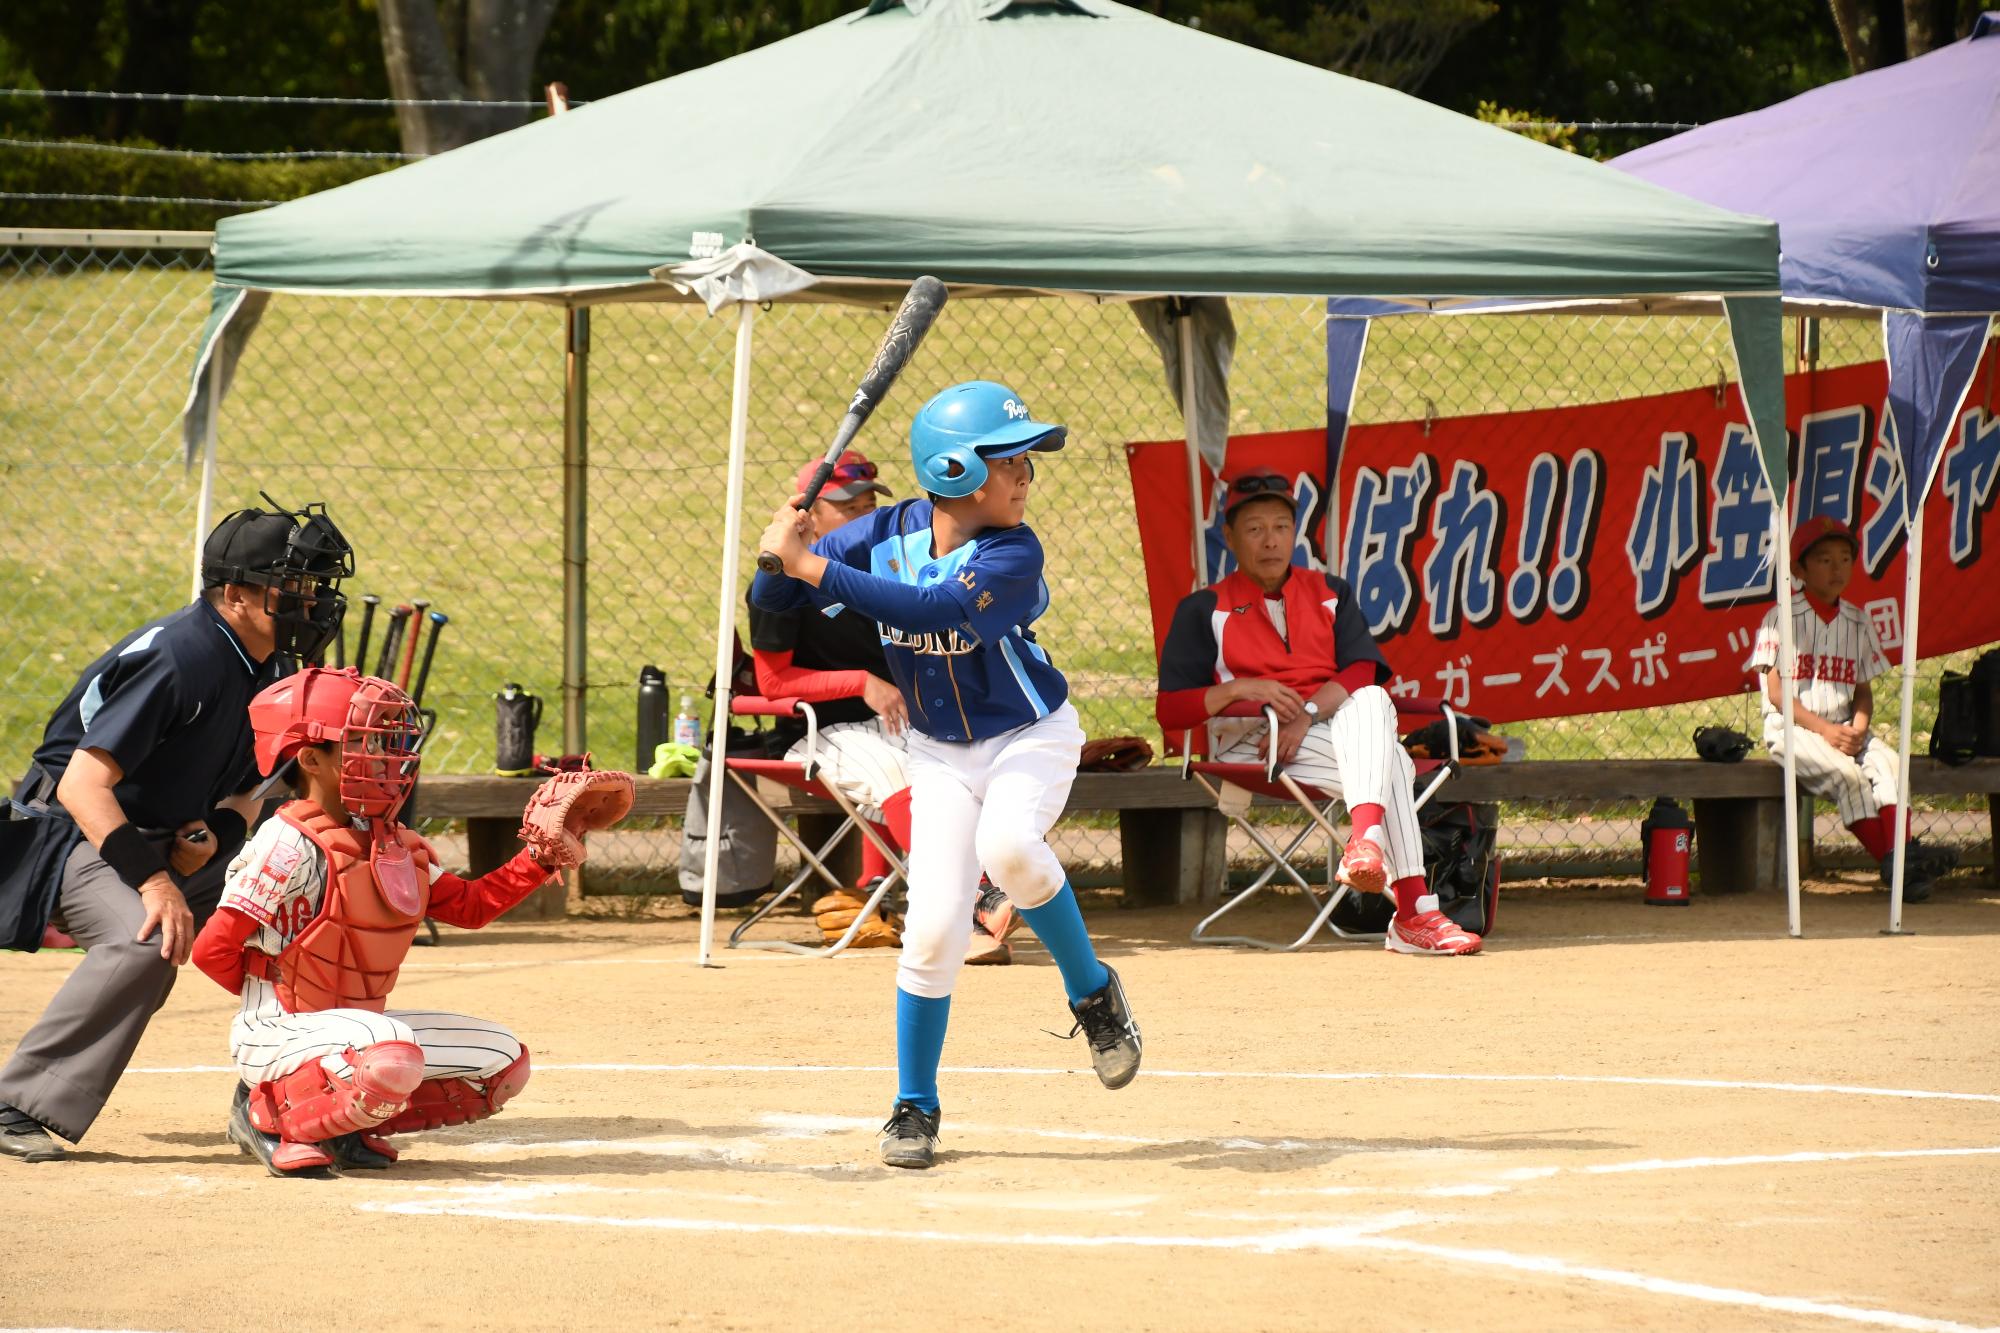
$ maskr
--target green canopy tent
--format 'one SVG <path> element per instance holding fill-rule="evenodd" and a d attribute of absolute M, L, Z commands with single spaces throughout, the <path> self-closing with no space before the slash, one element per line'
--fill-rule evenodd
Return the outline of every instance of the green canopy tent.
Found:
<path fill-rule="evenodd" d="M 590 305 L 617 300 L 697 300 L 738 311 L 726 520 L 719 598 L 717 710 L 727 710 L 754 312 L 762 301 L 800 298 L 893 304 L 913 277 L 932 272 L 964 295 L 1058 293 L 1127 299 L 1209 295 L 1375 296 L 1434 305 L 1493 296 L 1581 297 L 1704 294 L 1725 299 L 1757 352 L 1744 356 L 1743 380 L 1771 403 L 1781 391 L 1776 230 L 1386 89 L 1237 45 L 1105 0 L 876 0 L 868 8 L 757 51 L 606 99 L 398 170 L 219 225 L 215 293 L 186 417 L 190 451 L 205 444 L 212 473 L 216 404 L 256 317 L 272 293 L 393 294 L 549 301 L 570 311 L 566 460 L 580 461 Z M 566 502 L 565 683 L 566 745 L 581 740 L 581 494 Z M 1782 474 L 1783 435 L 1758 435 Z M 711 942 L 712 904 L 704 909 L 701 957 Z M 1193 333 L 1182 320 L 1182 367 Z"/>

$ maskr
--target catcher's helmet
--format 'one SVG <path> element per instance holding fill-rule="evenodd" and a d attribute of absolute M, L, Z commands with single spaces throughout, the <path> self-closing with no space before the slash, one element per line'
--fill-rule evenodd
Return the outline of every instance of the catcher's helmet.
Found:
<path fill-rule="evenodd" d="M 267 686 L 253 698 L 249 710 L 259 771 L 269 774 L 294 757 L 302 746 L 329 743 L 338 746 L 341 763 L 340 797 L 352 814 L 392 819 L 406 800 L 418 772 L 421 725 L 414 702 L 392 682 L 362 675 L 358 669 L 309 667 Z"/>
<path fill-rule="evenodd" d="M 913 419 L 910 434 L 912 463 L 922 488 L 935 495 L 954 498 L 970 495 L 984 485 L 988 475 L 986 459 L 1011 457 L 1030 450 L 1055 451 L 1066 443 L 1066 427 L 1035 420 L 1024 402 L 1010 388 L 992 381 L 968 381 L 945 389 L 926 402 Z"/>
<path fill-rule="evenodd" d="M 288 510 L 266 495 L 262 497 L 272 510 L 242 509 L 226 516 L 207 537 L 203 550 L 202 574 L 205 588 L 234 583 L 266 588 L 266 606 L 273 616 L 277 650 L 303 661 L 314 657 L 334 636 L 346 607 L 338 584 L 355 573 L 352 548 L 327 515 L 323 503 L 312 503 L 299 510 Z"/>

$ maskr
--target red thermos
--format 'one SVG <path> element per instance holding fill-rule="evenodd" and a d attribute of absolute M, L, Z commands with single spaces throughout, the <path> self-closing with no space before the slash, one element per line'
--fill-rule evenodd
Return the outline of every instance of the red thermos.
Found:
<path fill-rule="evenodd" d="M 1674 802 L 1666 798 L 1658 798 L 1641 826 L 1643 845 L 1643 874 L 1646 884 L 1645 902 L 1649 905 L 1686 906 L 1690 900 L 1690 873 L 1693 824 L 1685 812 Z"/>

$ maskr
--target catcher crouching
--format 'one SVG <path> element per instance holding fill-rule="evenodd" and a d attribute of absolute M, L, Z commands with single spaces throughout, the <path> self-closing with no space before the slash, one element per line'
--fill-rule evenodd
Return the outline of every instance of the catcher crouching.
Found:
<path fill-rule="evenodd" d="M 582 833 L 618 822 L 632 806 L 632 778 L 624 773 L 563 773 L 545 783 L 528 803 L 522 853 L 489 874 L 470 880 L 443 871 L 430 844 L 395 821 L 416 777 L 419 722 L 413 701 L 392 683 L 347 669 L 310 668 L 267 687 L 249 705 L 257 762 L 266 775 L 288 764 L 295 798 L 263 825 L 230 866 L 220 905 L 194 943 L 194 962 L 242 1002 L 231 1028 L 231 1049 L 240 1077 L 229 1119 L 229 1137 L 277 1176 L 324 1176 L 333 1171 L 385 1169 L 398 1158 L 388 1136 L 476 1121 L 494 1114 L 524 1087 L 531 1071 L 528 1051 L 508 1029 L 487 1020 L 451 1013 L 387 1008 L 400 967 L 424 916 L 469 929 L 485 926 L 546 882 L 551 872 L 584 860 Z"/>

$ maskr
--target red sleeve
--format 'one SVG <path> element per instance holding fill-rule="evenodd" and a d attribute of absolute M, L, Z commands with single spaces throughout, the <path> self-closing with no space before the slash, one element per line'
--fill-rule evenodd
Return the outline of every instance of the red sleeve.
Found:
<path fill-rule="evenodd" d="M 1377 683 L 1378 675 L 1378 663 L 1371 660 L 1358 661 L 1338 670 L 1333 677 L 1334 681 L 1350 694 Z"/>
<path fill-rule="evenodd" d="M 1156 696 L 1156 718 L 1164 732 L 1176 733 L 1199 727 L 1208 719 L 1209 715 L 1205 702 L 1206 693 L 1213 686 L 1199 686 L 1163 692 Z"/>
<path fill-rule="evenodd" d="M 476 879 L 468 880 L 446 871 L 432 882 L 428 915 L 442 922 L 468 929 L 484 927 L 547 882 L 553 872 L 540 865 L 524 849 L 504 865 Z"/>
<path fill-rule="evenodd" d="M 259 929 L 259 922 L 234 907 L 221 907 L 211 915 L 197 936 L 192 948 L 191 959 L 199 969 L 232 995 L 240 995 L 245 975 L 243 956 L 245 942 Z"/>
<path fill-rule="evenodd" d="M 861 697 L 870 673 L 864 670 L 822 671 L 792 666 L 793 654 L 788 651 L 752 650 L 759 687 L 766 698 L 796 698 L 813 703 Z"/>

